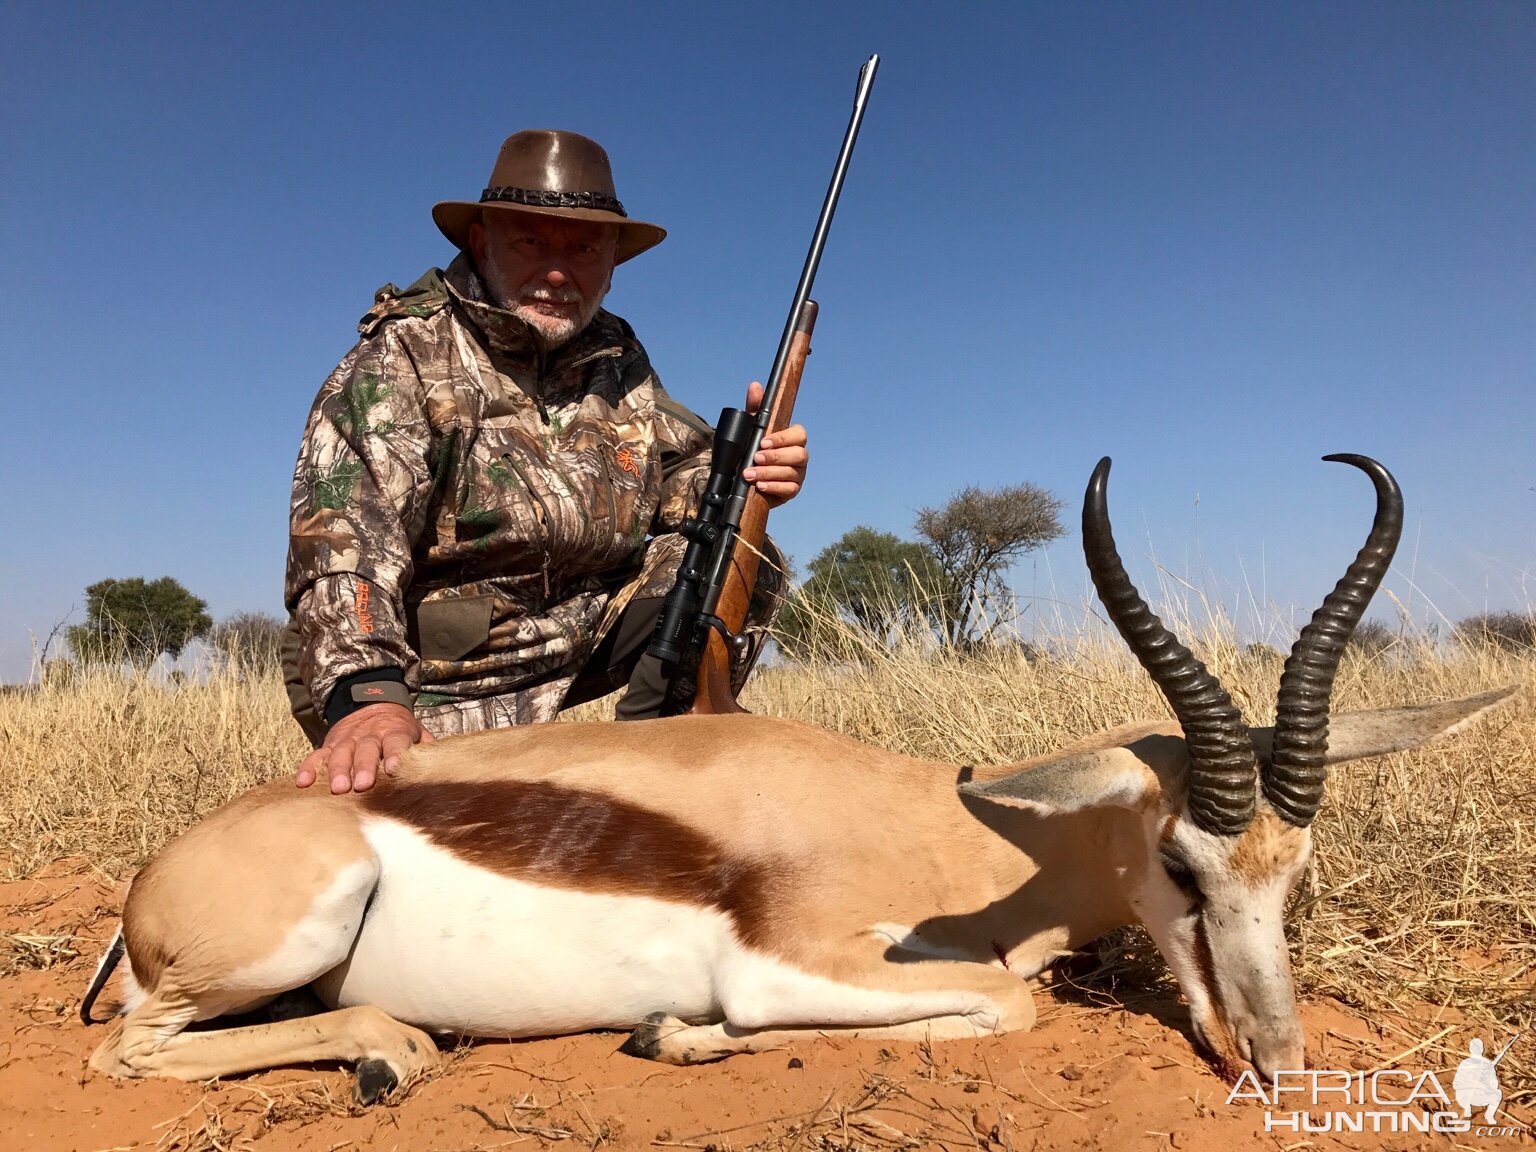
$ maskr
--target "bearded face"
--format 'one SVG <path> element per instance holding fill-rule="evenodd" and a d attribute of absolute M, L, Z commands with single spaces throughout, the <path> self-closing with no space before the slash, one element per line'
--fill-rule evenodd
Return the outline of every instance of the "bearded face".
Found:
<path fill-rule="evenodd" d="M 551 349 L 560 346 L 582 331 L 597 313 L 611 283 L 617 233 L 615 226 L 514 211 L 487 211 L 482 222 L 472 226 L 469 240 L 481 277 L 496 304 L 528 323 Z"/>

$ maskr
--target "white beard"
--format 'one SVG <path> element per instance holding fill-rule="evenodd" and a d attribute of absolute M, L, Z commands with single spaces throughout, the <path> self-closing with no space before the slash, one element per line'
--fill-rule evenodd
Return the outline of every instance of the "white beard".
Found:
<path fill-rule="evenodd" d="M 512 289 L 488 251 L 481 275 L 492 298 L 498 305 L 526 323 L 536 331 L 550 350 L 559 347 L 580 333 L 591 322 L 606 295 L 606 286 L 588 302 L 573 286 L 554 288 L 538 279 Z M 578 305 L 577 313 L 551 314 L 538 309 L 534 303 L 541 302 Z"/>

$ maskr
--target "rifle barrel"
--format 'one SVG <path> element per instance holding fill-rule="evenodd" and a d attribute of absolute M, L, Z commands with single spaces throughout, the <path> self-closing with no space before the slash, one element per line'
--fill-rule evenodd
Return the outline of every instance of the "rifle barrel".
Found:
<path fill-rule="evenodd" d="M 754 457 L 766 432 L 775 397 L 781 385 L 794 336 L 804 307 L 809 298 L 861 124 L 879 61 L 878 54 L 873 54 L 860 70 L 852 112 L 811 243 L 780 340 L 761 406 L 756 415 L 756 428 L 747 449 L 745 459 L 750 462 Z M 743 479 L 738 479 L 727 513 L 727 522 L 733 525 L 739 522 L 751 486 Z"/>
<path fill-rule="evenodd" d="M 1512 1045 L 1520 1037 L 1520 1032 L 1513 1036 L 1499 1052 L 1492 1062 L 1495 1066 L 1499 1063 Z"/>

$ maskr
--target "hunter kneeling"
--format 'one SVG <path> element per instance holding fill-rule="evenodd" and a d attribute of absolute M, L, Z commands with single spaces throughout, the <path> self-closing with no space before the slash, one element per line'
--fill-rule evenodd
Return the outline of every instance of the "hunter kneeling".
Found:
<path fill-rule="evenodd" d="M 418 740 L 549 720 L 561 709 L 627 688 L 615 711 L 620 720 L 651 718 L 673 710 L 660 662 L 642 654 L 685 547 L 675 530 L 691 513 L 708 475 L 712 428 L 666 395 L 630 325 L 601 308 L 615 266 L 662 242 L 664 229 L 629 217 L 616 197 L 607 154 L 594 141 L 569 132 L 523 131 L 506 139 L 480 201 L 438 203 L 432 218 L 460 252 L 444 271 L 433 269 L 404 291 L 386 284 L 359 325 L 362 338 L 322 387 L 309 417 L 294 476 L 285 600 L 291 614 L 284 668 L 294 712 L 315 747 L 295 774 L 301 788 L 326 775 L 332 792 L 365 791 Z M 808 461 L 805 429 L 797 423 L 765 439 L 746 476 L 772 506 L 798 494 Z M 781 591 L 784 565 L 770 547 L 730 678 L 738 691 L 754 663 Z M 761 385 L 748 386 L 748 409 L 761 403 Z"/>

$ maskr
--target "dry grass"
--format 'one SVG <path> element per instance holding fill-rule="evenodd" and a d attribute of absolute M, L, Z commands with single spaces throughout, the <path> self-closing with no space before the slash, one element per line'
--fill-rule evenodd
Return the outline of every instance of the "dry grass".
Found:
<path fill-rule="evenodd" d="M 254 679 L 227 673 L 212 674 L 204 683 L 165 684 L 143 677 L 96 673 L 74 680 L 47 680 L 31 691 L 0 695 L 0 848 L 14 874 L 25 874 L 60 856 L 83 852 L 109 873 L 135 866 L 199 818 L 254 785 L 294 768 L 309 746 L 288 713 L 281 682 L 276 676 Z"/>
<path fill-rule="evenodd" d="M 155 1126 L 163 1131 L 155 1146 L 155 1152 L 247 1152 L 269 1131 L 281 1127 L 298 1129 L 327 1118 L 364 1116 L 368 1112 L 346 1095 L 340 1098 L 329 1083 L 317 1080 L 267 1085 L 231 1083 L 205 1093 L 190 1109 Z M 406 1095 L 402 1091 L 381 1107 L 391 1107 Z"/>
<path fill-rule="evenodd" d="M 1413 641 L 1374 655 L 1346 657 L 1334 700 L 1338 711 L 1470 694 L 1515 681 L 1527 687 L 1520 700 L 1474 730 L 1431 749 L 1348 766 L 1335 772 L 1316 830 L 1317 858 L 1294 915 L 1296 972 L 1303 994 L 1329 994 L 1374 1016 L 1389 1014 L 1419 1022 L 1419 1032 L 1385 1033 L 1382 1047 L 1399 1052 L 1464 1018 L 1496 1049 L 1519 1029 L 1536 1036 L 1532 999 L 1536 941 L 1536 660 L 1491 646 L 1443 648 Z M 65 854 L 84 853 L 109 872 L 130 869 L 202 815 L 253 784 L 291 771 L 306 749 L 275 677 L 242 680 L 227 673 L 180 687 L 105 675 L 0 696 L 0 846 L 15 876 Z M 1044 660 L 1017 649 L 947 660 L 918 651 L 869 651 L 870 660 L 763 669 L 748 688 L 748 708 L 808 720 L 905 753 L 961 764 L 1018 760 L 1122 721 L 1167 715 L 1162 699 L 1117 643 L 1086 619 L 1048 643 Z M 1202 651 L 1255 723 L 1270 721 L 1280 661 L 1219 638 Z M 1522 1041 L 1500 1066 L 1508 1101 L 1536 1101 L 1536 1047 Z M 69 940 L 8 938 L 0 967 L 40 966 L 64 957 Z M 1413 1059 L 1452 1068 L 1465 1050 L 1430 1046 Z M 1160 967 L 1138 963 L 1115 974 L 1151 981 Z M 1139 955 L 1135 942 L 1115 955 Z"/>
<path fill-rule="evenodd" d="M 8 976 L 24 970 L 45 970 L 74 959 L 79 955 L 74 946 L 76 938 L 72 933 L 55 934 L 45 933 L 20 933 L 16 934 L 0 934 L 0 976 Z"/>

